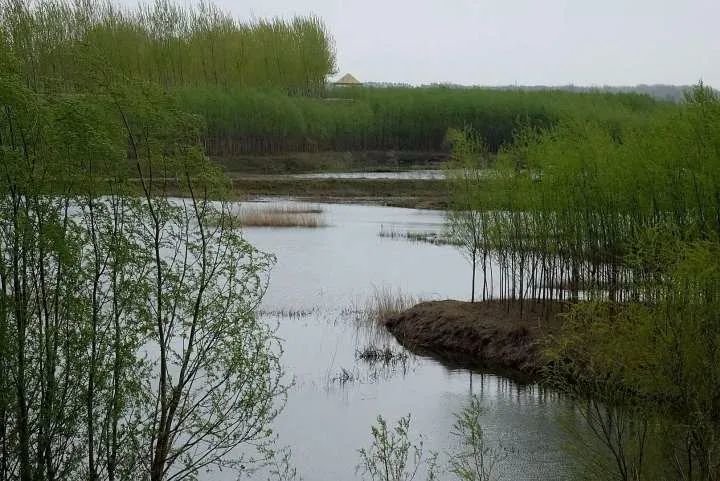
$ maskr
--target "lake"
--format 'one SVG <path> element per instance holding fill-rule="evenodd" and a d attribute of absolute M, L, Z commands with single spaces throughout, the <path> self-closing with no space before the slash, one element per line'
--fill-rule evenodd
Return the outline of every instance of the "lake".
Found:
<path fill-rule="evenodd" d="M 411 433 L 424 436 L 426 448 L 444 454 L 457 444 L 450 434 L 455 414 L 476 394 L 486 407 L 481 421 L 490 440 L 501 442 L 511 453 L 499 469 L 500 480 L 569 480 L 576 467 L 566 448 L 575 441 L 565 426 L 579 424 L 573 403 L 536 385 L 521 385 L 501 376 L 447 367 L 434 360 L 410 355 L 405 362 L 372 365 L 356 358 L 356 351 L 374 343 L 390 343 L 394 349 L 402 350 L 391 338 L 380 339 L 357 318 L 377 289 L 391 289 L 423 299 L 469 299 L 471 268 L 455 248 L 379 237 L 381 228 L 397 231 L 441 231 L 444 220 L 443 212 L 371 206 L 322 204 L 328 227 L 311 229 L 245 228 L 245 236 L 257 247 L 278 257 L 262 307 L 264 319 L 278 325 L 278 334 L 284 342 L 283 362 L 295 383 L 289 393 L 287 404 L 274 426 L 281 444 L 292 448 L 294 463 L 305 481 L 332 481 L 360 479 L 355 470 L 359 460 L 358 449 L 370 445 L 370 428 L 379 414 L 393 424 L 403 415 L 412 415 Z"/>

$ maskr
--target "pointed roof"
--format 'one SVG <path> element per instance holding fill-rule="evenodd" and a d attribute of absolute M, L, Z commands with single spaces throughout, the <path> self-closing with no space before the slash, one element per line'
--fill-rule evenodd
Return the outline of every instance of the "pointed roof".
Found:
<path fill-rule="evenodd" d="M 352 75 L 348 73 L 335 82 L 336 85 L 361 85 L 361 82 L 358 80 Z"/>

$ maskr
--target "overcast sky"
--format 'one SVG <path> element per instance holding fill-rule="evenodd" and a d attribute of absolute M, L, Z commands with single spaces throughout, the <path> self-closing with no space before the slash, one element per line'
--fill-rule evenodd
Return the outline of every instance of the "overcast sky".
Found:
<path fill-rule="evenodd" d="M 720 88 L 720 0 L 216 0 L 216 4 L 242 18 L 314 13 L 325 21 L 336 41 L 339 74 L 350 72 L 363 81 L 405 82 L 415 84 L 438 82 L 489 85 L 565 85 L 631 85 L 644 83 L 693 84 L 701 78 L 707 83 Z"/>

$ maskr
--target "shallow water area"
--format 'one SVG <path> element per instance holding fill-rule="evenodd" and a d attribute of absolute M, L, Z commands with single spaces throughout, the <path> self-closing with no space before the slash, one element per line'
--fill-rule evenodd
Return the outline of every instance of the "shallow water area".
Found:
<path fill-rule="evenodd" d="M 382 172 L 336 172 L 338 173 L 329 172 L 291 175 L 290 177 L 297 179 L 357 179 L 380 180 L 443 180 L 446 173 L 442 170 L 429 170 L 394 171 Z"/>
<path fill-rule="evenodd" d="M 273 426 L 282 444 L 292 448 L 294 463 L 305 480 L 326 481 L 361 479 L 355 468 L 359 460 L 358 449 L 370 445 L 370 428 L 380 414 L 392 425 L 403 415 L 412 415 L 411 434 L 424 436 L 426 449 L 439 452 L 441 459 L 458 444 L 450 435 L 455 413 L 468 403 L 472 394 L 479 396 L 485 408 L 481 421 L 490 440 L 501 442 L 510 454 L 497 471 L 501 480 L 567 480 L 575 467 L 563 448 L 572 441 L 559 425 L 575 418 L 573 404 L 535 385 L 521 385 L 500 376 L 448 368 L 434 360 L 410 355 L 395 363 L 369 363 L 358 358 L 356 353 L 369 345 L 388 345 L 394 350 L 403 351 L 392 338 L 373 332 L 360 315 L 377 288 L 386 288 L 422 299 L 469 298 L 470 266 L 454 247 L 379 237 L 381 227 L 402 231 L 442 232 L 443 212 L 370 206 L 321 204 L 327 228 L 245 228 L 245 237 L 259 248 L 278 256 L 261 310 L 263 318 L 278 325 L 278 334 L 284 341 L 283 363 L 296 384 L 290 390 L 286 407 Z M 287 206 L 305 205 L 290 201 Z M 440 479 L 453 479 L 446 474 Z"/>

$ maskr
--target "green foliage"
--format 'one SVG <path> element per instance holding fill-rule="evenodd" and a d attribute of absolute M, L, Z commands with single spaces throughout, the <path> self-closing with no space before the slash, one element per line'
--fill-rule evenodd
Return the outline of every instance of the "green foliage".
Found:
<path fill-rule="evenodd" d="M 480 422 L 480 417 L 483 411 L 481 402 L 477 397 L 473 397 L 468 404 L 457 414 L 452 434 L 459 442 L 459 448 L 449 456 L 450 472 L 460 481 L 492 481 L 496 479 L 496 471 L 498 467 L 508 456 L 510 452 L 499 444 L 494 444 L 488 440 Z"/>
<path fill-rule="evenodd" d="M 159 0 L 130 9 L 118 6 L 109 1 L 89 2 L 3 0 L 0 4 L 0 27 L 20 62 L 23 77 L 27 84 L 37 89 L 75 90 L 82 87 L 88 74 L 78 62 L 78 58 L 90 58 L 112 67 L 114 73 L 155 83 L 165 88 L 214 86 L 222 89 L 253 87 L 279 89 L 291 93 L 316 94 L 324 89 L 326 76 L 335 70 L 335 56 L 333 42 L 322 23 L 317 17 L 296 17 L 289 20 L 275 19 L 242 23 L 211 4 L 202 3 L 197 7 L 185 7 L 167 0 Z"/>
<path fill-rule="evenodd" d="M 576 116 L 561 117 L 554 126 L 544 128 L 528 123 L 516 132 L 514 144 L 501 149 L 493 170 L 482 170 L 476 133 L 451 131 L 457 165 L 447 184 L 454 194 L 453 210 L 448 219 L 453 230 L 468 237 L 471 255 L 480 252 L 494 260 L 497 270 L 490 275 L 488 293 L 521 307 L 528 296 L 535 302 L 564 305 L 563 326 L 545 349 L 553 367 L 548 373 L 556 386 L 584 403 L 583 416 L 600 441 L 618 479 L 652 479 L 672 473 L 675 478 L 715 480 L 720 476 L 719 446 L 720 378 L 718 374 L 720 327 L 718 320 L 720 212 L 720 98 L 701 83 L 688 96 L 685 103 L 670 111 L 658 112 L 639 122 Z M 649 462 L 647 446 L 652 436 L 653 451 L 662 450 L 671 462 Z M 485 205 L 488 183 L 495 189 L 493 204 Z M 474 181 L 482 175 L 492 176 L 492 183 Z"/>
<path fill-rule="evenodd" d="M 377 424 L 371 427 L 373 441 L 369 448 L 360 450 L 361 462 L 357 469 L 371 481 L 411 481 L 415 479 L 422 465 L 426 465 L 426 481 L 435 480 L 437 475 L 436 468 L 437 455 L 433 453 L 425 454 L 422 439 L 416 444 L 411 441 L 409 433 L 410 425 L 410 415 L 400 419 L 394 428 L 389 428 L 385 419 L 378 415 Z"/>
<path fill-rule="evenodd" d="M 125 82 L 128 78 L 153 83 L 166 90 L 176 92 L 183 110 L 202 116 L 207 121 L 203 137 L 208 153 L 219 157 L 294 151 L 396 150 L 446 151 L 445 135 L 448 128 L 471 127 L 483 137 L 489 151 L 495 152 L 513 142 L 513 134 L 521 124 L 541 129 L 552 127 L 565 119 L 593 119 L 615 133 L 630 125 L 646 123 L 648 117 L 673 108 L 641 95 L 631 94 L 508 91 L 481 88 L 455 89 L 440 87 L 406 88 L 326 88 L 327 77 L 335 71 L 334 43 L 324 24 L 315 17 L 240 22 L 211 4 L 187 7 L 165 0 L 126 9 L 109 2 L 67 2 L 63 0 L 3 0 L 0 4 L 0 29 L 3 33 L 3 43 L 14 53 L 23 81 L 35 91 L 83 91 L 89 82 Z"/>
<path fill-rule="evenodd" d="M 593 93 L 503 91 L 479 88 L 463 89 L 449 89 L 438 87 L 406 88 L 370 88 L 330 89 L 326 95 L 330 98 L 317 98 L 290 96 L 279 90 L 236 88 L 219 88 L 210 85 L 181 89 L 180 98 L 186 109 L 204 116 L 208 123 L 206 136 L 209 152 L 213 155 L 229 157 L 240 154 L 297 151 L 396 150 L 441 152 L 447 150 L 446 133 L 449 128 L 471 128 L 483 138 L 488 150 L 494 152 L 513 142 L 513 133 L 522 125 L 548 129 L 566 118 L 591 119 L 618 129 L 630 124 L 643 124 L 651 115 L 675 108 L 641 96 Z M 637 104 L 627 100 L 638 96 Z"/>
<path fill-rule="evenodd" d="M 619 134 L 595 123 L 569 122 L 538 136 L 519 150 L 529 170 L 515 172 L 514 177 L 537 175 L 540 182 L 519 183 L 522 195 L 532 200 L 522 230 L 529 239 L 551 239 L 556 248 L 552 255 L 560 256 L 578 279 L 569 287 L 580 295 L 580 279 L 586 279 L 583 297 L 592 301 L 574 305 L 546 352 L 556 365 L 551 374 L 560 388 L 589 403 L 587 419 L 615 459 L 620 479 L 654 479 L 642 457 L 646 434 L 665 431 L 669 437 L 661 444 L 673 462 L 659 465 L 677 477 L 710 480 L 718 479 L 720 465 L 717 459 L 719 419 L 713 414 L 719 411 L 720 379 L 718 372 L 720 325 L 718 321 L 720 206 L 720 102 L 713 92 L 699 84 L 676 113 L 654 120 L 650 125 L 628 129 Z M 509 149 L 504 160 L 508 171 L 513 170 L 515 152 Z"/>
<path fill-rule="evenodd" d="M 478 258 L 482 256 L 482 265 L 484 282 L 482 299 L 486 300 L 488 293 L 488 286 L 486 280 L 489 245 L 485 242 L 488 219 L 487 206 L 483 204 L 485 199 L 481 190 L 486 186 L 487 156 L 482 140 L 472 129 L 466 127 L 463 131 L 452 129 L 448 131 L 447 140 L 452 146 L 452 158 L 447 168 L 446 177 L 451 199 L 446 225 L 448 238 L 459 248 L 464 256 L 470 261 L 472 269 L 471 294 L 471 303 L 475 300 L 476 269 Z"/>
<path fill-rule="evenodd" d="M 228 182 L 203 153 L 200 143 L 201 119 L 180 110 L 171 94 L 147 81 L 130 79 L 115 70 L 108 78 L 92 77 L 68 90 L 51 90 L 47 71 L 41 74 L 48 82 L 28 82 L 28 71 L 17 67 L 14 50 L 1 52 L 0 91 L 0 479 L 59 480 L 196 479 L 199 472 L 215 469 L 242 470 L 253 454 L 239 448 L 263 449 L 275 440 L 268 426 L 281 407 L 285 391 L 274 332 L 253 314 L 267 286 L 267 272 L 274 258 L 255 249 L 235 230 L 222 228 L 230 212 L 222 201 Z M 42 3 L 35 15 L 47 15 L 51 6 Z M 166 195 L 179 192 L 184 198 L 171 200 Z"/>

